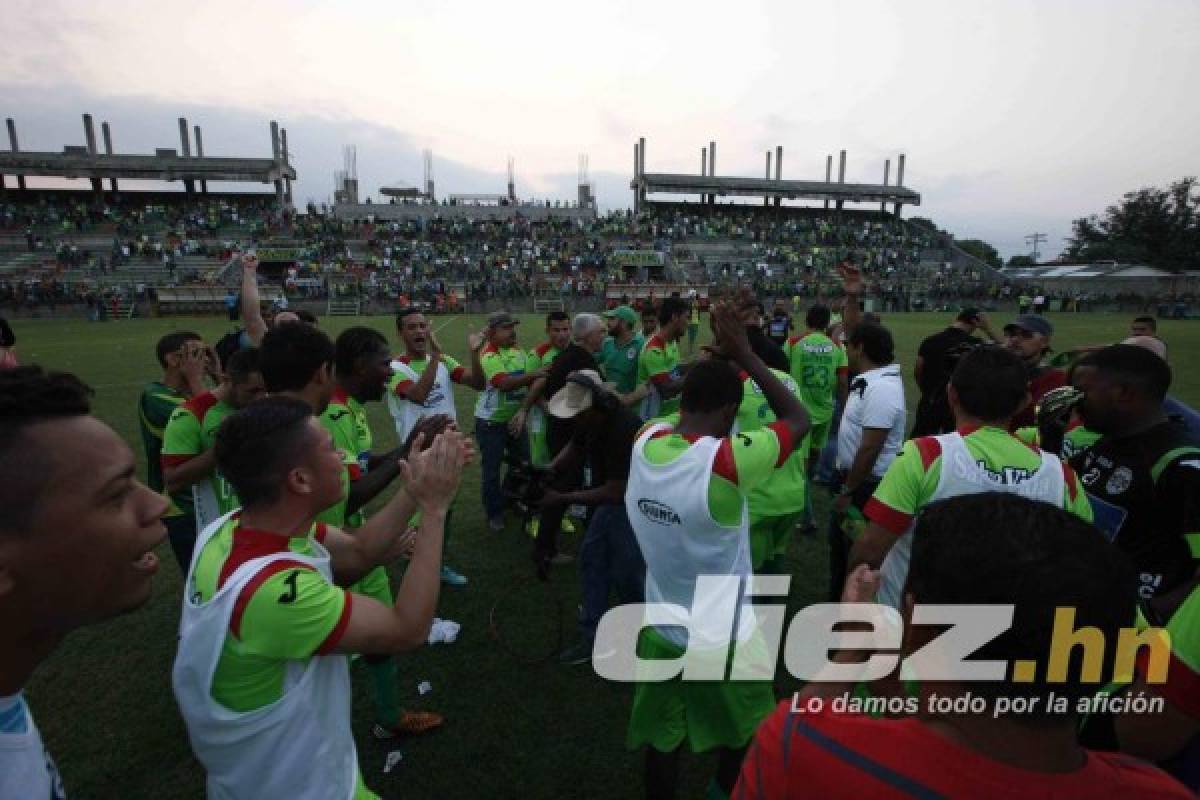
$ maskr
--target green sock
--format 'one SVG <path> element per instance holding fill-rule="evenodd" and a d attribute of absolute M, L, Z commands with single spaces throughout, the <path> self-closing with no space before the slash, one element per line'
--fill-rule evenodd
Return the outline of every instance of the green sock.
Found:
<path fill-rule="evenodd" d="M 371 674 L 374 687 L 375 711 L 376 721 L 386 727 L 395 726 L 399 720 L 398 673 L 396 661 L 391 657 L 386 657 L 378 661 L 368 661 L 367 666 Z"/>

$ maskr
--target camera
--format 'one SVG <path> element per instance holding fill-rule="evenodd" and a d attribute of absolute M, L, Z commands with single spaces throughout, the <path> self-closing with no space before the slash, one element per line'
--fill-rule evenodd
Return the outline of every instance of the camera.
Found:
<path fill-rule="evenodd" d="M 528 460 L 510 454 L 505 456 L 506 473 L 501 485 L 502 492 L 506 501 L 521 514 L 526 517 L 530 517 L 537 513 L 541 500 L 545 493 L 545 483 L 549 476 L 549 469 L 535 466 Z"/>

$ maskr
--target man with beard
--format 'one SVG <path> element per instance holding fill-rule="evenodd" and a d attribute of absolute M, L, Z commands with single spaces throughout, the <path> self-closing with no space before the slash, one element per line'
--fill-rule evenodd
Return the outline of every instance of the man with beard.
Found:
<path fill-rule="evenodd" d="M 482 334 L 469 333 L 468 342 L 472 362 L 469 369 L 464 367 L 454 358 L 443 352 L 424 315 L 417 309 L 409 307 L 398 312 L 396 324 L 405 352 L 391 361 L 393 375 L 388 384 L 387 404 L 396 426 L 398 443 L 407 441 L 417 423 L 430 416 L 444 415 L 453 423 L 457 418 L 452 384 L 456 383 L 478 390 L 484 389 L 483 373 L 479 355 L 483 342 Z M 444 563 L 441 569 L 442 582 L 454 586 L 466 586 L 467 578 Z M 448 524 L 443 546 L 444 555 L 452 526 Z"/>
<path fill-rule="evenodd" d="M 637 316 L 630 306 L 622 305 L 604 313 L 608 328 L 608 337 L 604 340 L 599 357 L 599 361 L 606 379 L 614 384 L 615 391 L 623 397 L 623 401 L 627 405 L 632 401 L 626 401 L 624 397 L 634 391 L 637 385 L 636 379 L 639 354 L 644 344 L 644 338 L 636 332 Z"/>
<path fill-rule="evenodd" d="M 1196 584 L 1200 551 L 1200 445 L 1165 414 L 1162 405 L 1172 377 L 1168 364 L 1145 348 L 1122 344 L 1110 346 L 1083 356 L 1072 371 L 1072 386 L 1085 394 L 1077 409 L 1082 423 L 1102 438 L 1071 460 L 1092 501 L 1097 527 L 1130 557 L 1139 575 L 1139 593 L 1159 622 L 1166 622 Z"/>
<path fill-rule="evenodd" d="M 1050 352 L 1053 327 L 1048 320 L 1038 314 L 1022 314 L 1004 327 L 1004 345 L 1017 354 L 1025 364 L 1029 378 L 1030 401 L 1011 421 L 1011 430 L 1035 424 L 1035 410 L 1040 399 L 1049 391 L 1065 384 L 1065 372 L 1046 363 L 1046 356 Z"/>

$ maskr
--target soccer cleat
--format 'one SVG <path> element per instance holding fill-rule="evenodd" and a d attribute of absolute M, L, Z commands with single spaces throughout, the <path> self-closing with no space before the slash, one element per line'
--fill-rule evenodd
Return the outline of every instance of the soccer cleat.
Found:
<path fill-rule="evenodd" d="M 419 735 L 441 726 L 444 722 L 442 715 L 432 712 L 402 711 L 398 723 L 392 726 L 385 726 L 379 723 L 374 724 L 372 732 L 376 739 L 384 740 L 407 736 Z"/>
<path fill-rule="evenodd" d="M 560 552 L 552 556 L 549 560 L 549 564 L 553 566 L 561 566 L 573 563 L 575 559 L 572 555 Z"/>
<path fill-rule="evenodd" d="M 496 533 L 502 532 L 505 528 L 505 524 L 502 517 L 488 519 L 488 527 L 491 532 Z"/>
<path fill-rule="evenodd" d="M 568 535 L 575 534 L 577 531 L 576 525 L 570 516 L 564 516 L 560 527 L 561 533 Z"/>
<path fill-rule="evenodd" d="M 540 521 L 538 517 L 534 517 L 529 519 L 525 526 L 525 531 L 530 538 L 537 538 L 538 533 L 540 526 Z"/>
<path fill-rule="evenodd" d="M 468 582 L 467 578 L 447 565 L 443 565 L 440 572 L 441 582 L 447 585 L 458 587 L 465 586 Z"/>

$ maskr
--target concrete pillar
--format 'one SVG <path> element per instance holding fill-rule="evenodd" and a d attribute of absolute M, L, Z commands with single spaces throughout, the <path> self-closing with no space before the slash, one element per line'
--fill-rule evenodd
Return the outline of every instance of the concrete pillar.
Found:
<path fill-rule="evenodd" d="M 7 118 L 6 122 L 10 145 L 11 152 L 19 152 L 18 139 L 13 118 Z M 17 175 L 17 186 L 19 190 L 25 190 L 26 186 L 25 177 L 22 175 Z"/>
<path fill-rule="evenodd" d="M 716 178 L 715 165 L 716 143 L 715 141 L 710 141 L 709 150 L 709 176 Z M 709 195 L 708 201 L 710 205 L 716 203 L 716 194 L 714 193 Z"/>
<path fill-rule="evenodd" d="M 825 181 L 827 185 L 831 182 L 832 170 L 832 154 L 827 155 Z M 824 209 L 829 209 L 829 200 L 827 197 L 824 202 Z"/>
<path fill-rule="evenodd" d="M 96 156 L 97 152 L 96 140 L 92 116 L 89 114 L 82 114 L 85 136 L 88 153 Z"/>
<path fill-rule="evenodd" d="M 903 187 L 905 164 L 906 157 L 903 153 L 898 155 L 898 162 L 897 179 L 896 184 L 897 188 Z M 901 213 L 902 203 L 896 202 L 894 206 L 894 213 L 896 217 L 900 217 Z"/>
<path fill-rule="evenodd" d="M 886 187 L 889 185 L 890 171 L 890 158 L 885 161 L 885 169 L 883 182 L 883 186 Z M 886 213 L 886 201 L 881 201 L 880 208 L 880 213 Z"/>
<path fill-rule="evenodd" d="M 845 181 L 846 154 L 846 150 L 840 150 L 839 164 L 838 183 L 843 185 Z M 844 200 L 840 198 L 836 201 L 836 210 L 842 211 Z"/>
<path fill-rule="evenodd" d="M 646 200 L 646 193 L 644 181 L 645 169 L 645 158 L 646 142 L 645 137 L 639 137 L 636 149 L 635 169 L 637 177 L 637 188 L 636 207 L 639 211 L 644 205 Z"/>
<path fill-rule="evenodd" d="M 181 144 L 180 155 L 186 159 L 191 157 L 191 153 L 189 137 L 188 126 L 186 118 L 180 117 L 178 120 Z M 185 191 L 189 195 L 193 194 L 195 189 L 194 182 L 190 179 L 184 179 Z"/>
<path fill-rule="evenodd" d="M 700 176 L 707 176 L 707 148 L 703 147 L 701 149 L 701 171 Z"/>
<path fill-rule="evenodd" d="M 634 146 L 633 172 L 634 178 L 634 209 L 635 213 L 640 212 L 640 182 L 641 176 L 639 175 L 640 157 L 640 144 L 635 141 Z"/>
<path fill-rule="evenodd" d="M 290 166 L 290 159 L 287 140 L 287 133 L 286 129 L 282 129 L 280 134 L 283 165 Z M 292 183 L 290 178 L 285 177 L 285 200 L 288 207 L 292 207 L 293 203 L 292 190 Z M 510 183 L 509 191 L 510 195 L 510 199 L 513 199 L 513 190 Z"/>
<path fill-rule="evenodd" d="M 769 181 L 771 178 L 771 151 L 767 149 L 765 163 L 766 161 L 765 179 Z M 769 196 L 764 193 L 763 201 L 764 207 L 769 206 Z"/>
<path fill-rule="evenodd" d="M 196 146 L 196 157 L 202 159 L 204 156 L 201 127 L 198 125 L 194 125 L 193 130 Z M 207 194 L 207 183 L 206 179 L 201 179 L 200 184 L 201 194 Z"/>
<path fill-rule="evenodd" d="M 108 121 L 103 121 L 101 129 L 105 150 L 105 154 L 111 156 L 113 152 L 112 140 L 110 127 Z M 113 176 L 110 180 L 110 187 L 115 199 L 119 191 L 117 179 Z"/>
<path fill-rule="evenodd" d="M 279 126 L 277 121 L 272 120 L 270 123 L 270 129 L 273 161 L 277 168 L 281 163 L 281 142 L 279 132 Z M 277 203 L 282 209 L 285 200 L 283 182 L 281 178 L 277 178 L 274 182 Z"/>
<path fill-rule="evenodd" d="M 782 181 L 782 167 L 783 149 L 781 145 L 776 147 L 775 174 L 775 181 Z M 777 207 L 781 206 L 781 199 L 783 198 L 777 196 L 774 201 L 774 205 Z"/>
<path fill-rule="evenodd" d="M 85 140 L 88 153 L 91 157 L 98 154 L 93 119 L 90 114 L 82 114 L 85 133 Z M 95 196 L 102 197 L 103 190 L 101 178 L 93 177 L 89 179 Z"/>

